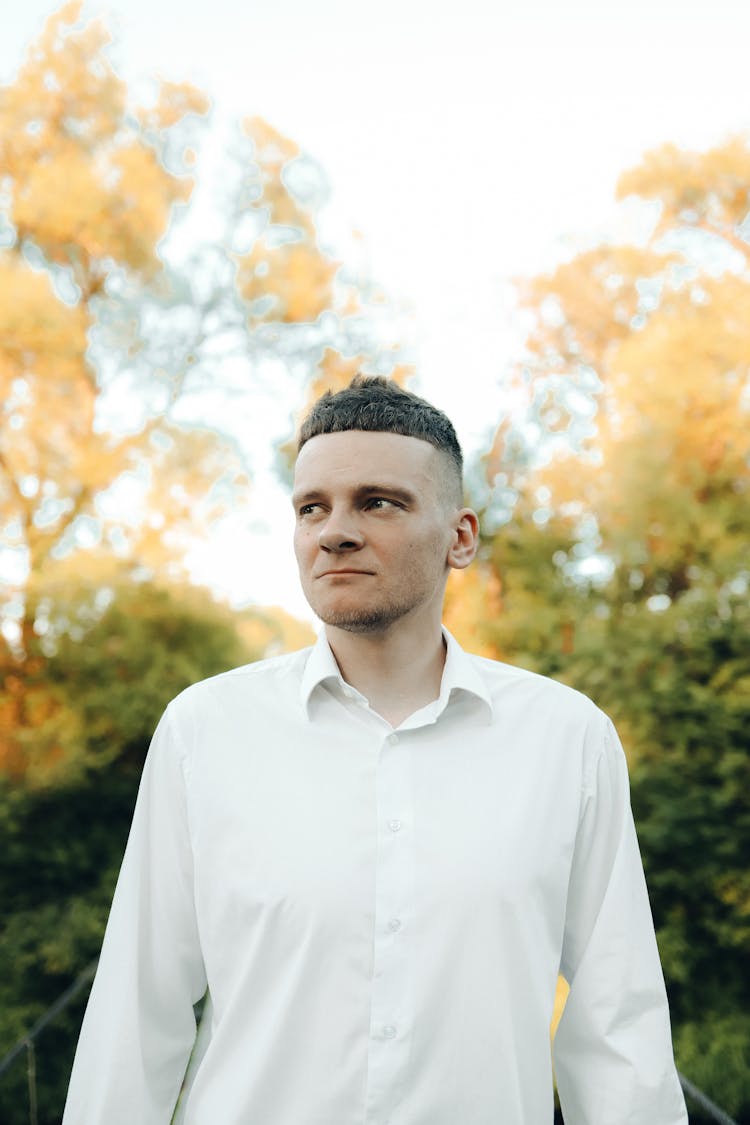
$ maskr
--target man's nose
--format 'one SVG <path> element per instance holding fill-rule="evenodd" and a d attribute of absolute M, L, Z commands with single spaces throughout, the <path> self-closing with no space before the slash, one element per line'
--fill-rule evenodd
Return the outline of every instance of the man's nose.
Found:
<path fill-rule="evenodd" d="M 332 511 L 319 533 L 319 544 L 322 550 L 333 552 L 342 552 L 359 550 L 363 545 L 363 537 L 357 526 L 356 521 L 344 512 Z"/>

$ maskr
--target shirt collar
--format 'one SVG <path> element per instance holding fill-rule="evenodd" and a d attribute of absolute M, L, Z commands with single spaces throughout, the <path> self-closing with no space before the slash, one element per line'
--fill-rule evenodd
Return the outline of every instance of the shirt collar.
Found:
<path fill-rule="evenodd" d="M 492 715 L 493 711 L 492 698 L 488 687 L 476 666 L 475 659 L 461 647 L 449 631 L 442 625 L 442 632 L 447 645 L 446 658 L 441 681 L 440 695 L 437 702 L 440 711 L 446 706 L 453 691 L 464 691 L 481 700 Z M 309 717 L 310 699 L 315 688 L 332 679 L 342 686 L 345 684 L 323 629 L 310 650 L 303 672 L 300 685 L 300 700 Z"/>
<path fill-rule="evenodd" d="M 441 684 L 439 703 L 441 708 L 446 705 L 453 691 L 463 691 L 482 701 L 491 717 L 494 713 L 492 698 L 489 688 L 479 670 L 477 658 L 463 649 L 446 627 L 442 625 L 442 631 L 447 645 L 446 658 Z"/>
<path fill-rule="evenodd" d="M 314 689 L 328 680 L 334 679 L 343 686 L 344 682 L 324 630 L 319 635 L 316 642 L 311 648 L 303 670 L 300 686 L 300 698 L 304 708 L 309 713 L 309 702 Z"/>

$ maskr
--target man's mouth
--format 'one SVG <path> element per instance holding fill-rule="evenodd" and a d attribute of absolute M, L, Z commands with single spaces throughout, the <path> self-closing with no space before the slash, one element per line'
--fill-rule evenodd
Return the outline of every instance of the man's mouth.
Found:
<path fill-rule="evenodd" d="M 363 575 L 367 575 L 371 576 L 373 572 L 346 568 L 328 570 L 320 574 L 318 577 L 333 577 L 340 576 Z"/>

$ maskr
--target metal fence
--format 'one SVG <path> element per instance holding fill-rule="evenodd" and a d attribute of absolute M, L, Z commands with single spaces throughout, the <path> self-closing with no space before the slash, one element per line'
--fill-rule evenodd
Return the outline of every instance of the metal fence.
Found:
<path fill-rule="evenodd" d="M 27 1064 L 29 1108 L 29 1125 L 38 1125 L 37 1108 L 37 1079 L 35 1042 L 44 1029 L 74 1000 L 93 979 L 99 960 L 95 960 L 84 969 L 69 988 L 65 990 L 9 1052 L 0 1061 L 0 1079 L 8 1071 L 15 1061 L 25 1053 Z"/>
<path fill-rule="evenodd" d="M 0 1080 L 15 1062 L 25 1054 L 26 1058 L 28 1081 L 29 1125 L 38 1125 L 37 1106 L 37 1079 L 35 1042 L 44 1029 L 74 1000 L 93 979 L 97 964 L 96 959 L 86 967 L 67 990 L 65 990 L 9 1052 L 0 1061 Z M 737 1125 L 736 1121 L 684 1076 L 679 1074 L 680 1083 L 687 1098 L 700 1107 L 710 1120 L 721 1125 Z"/>

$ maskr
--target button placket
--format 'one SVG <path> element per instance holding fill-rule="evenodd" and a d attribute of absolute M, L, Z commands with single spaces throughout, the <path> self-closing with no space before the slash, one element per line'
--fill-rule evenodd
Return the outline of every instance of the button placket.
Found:
<path fill-rule="evenodd" d="M 375 922 L 371 1003 L 371 1036 L 369 1053 L 366 1125 L 387 1119 L 398 1107 L 398 1092 L 402 1087 L 400 1077 L 407 1062 L 413 1015 L 412 980 L 412 955 L 407 928 L 402 925 L 404 917 L 412 907 L 414 882 L 414 851 L 411 764 L 411 753 L 408 741 L 391 734 L 383 739 L 377 765 L 377 812 L 378 832 L 375 901 Z"/>

